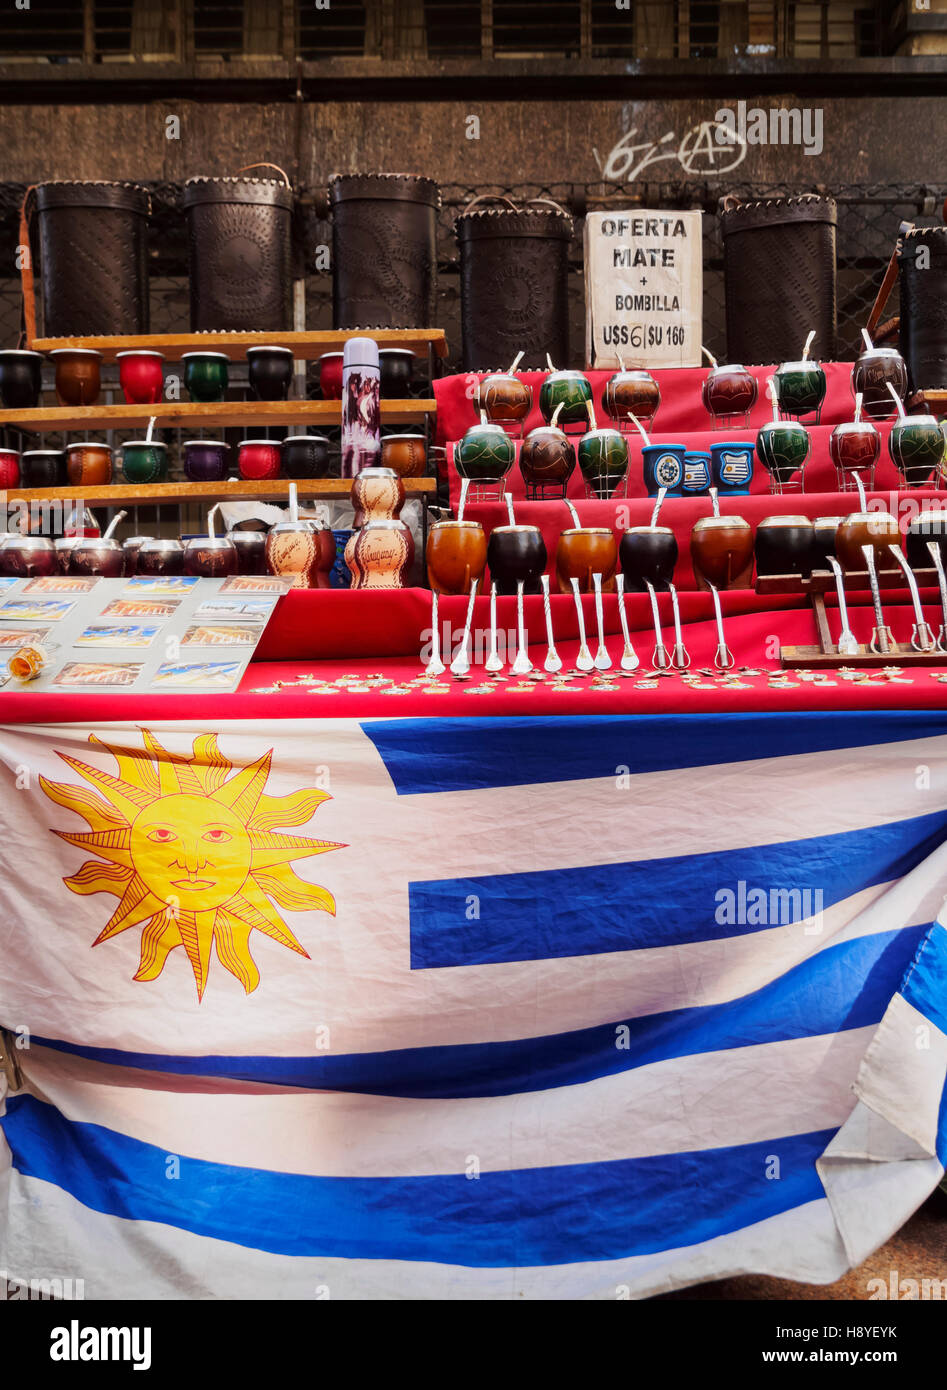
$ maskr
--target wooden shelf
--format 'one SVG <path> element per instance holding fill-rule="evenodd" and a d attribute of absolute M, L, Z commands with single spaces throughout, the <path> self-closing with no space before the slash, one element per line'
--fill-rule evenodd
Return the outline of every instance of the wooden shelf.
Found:
<path fill-rule="evenodd" d="M 174 482 L 155 484 L 131 484 L 119 483 L 103 486 L 59 487 L 8 491 L 7 508 L 21 500 L 26 503 L 83 501 L 87 504 L 118 505 L 125 503 L 141 506 L 169 503 L 208 502 L 251 499 L 288 499 L 289 480 L 254 480 L 232 479 L 213 483 Z M 296 481 L 299 499 L 328 500 L 349 497 L 352 479 L 327 478 Z M 423 477 L 403 480 L 407 498 L 430 497 L 437 492 L 436 478 Z"/>
<path fill-rule="evenodd" d="M 292 400 L 283 402 L 225 402 L 209 404 L 163 401 L 155 405 L 110 405 L 41 407 L 29 410 L 0 410 L 0 426 L 35 432 L 58 430 L 100 432 L 113 429 L 140 431 L 142 438 L 152 415 L 160 428 L 213 429 L 231 427 L 247 428 L 257 426 L 288 427 L 306 425 L 341 426 L 341 401 Z M 384 424 L 420 423 L 437 410 L 433 399 L 414 400 L 381 400 L 381 419 Z"/>
<path fill-rule="evenodd" d="M 857 654 L 839 655 L 834 651 L 827 653 L 820 647 L 815 645 L 782 647 L 780 653 L 782 664 L 788 670 L 801 669 L 836 670 L 844 667 L 872 669 L 887 666 L 947 666 L 947 654 L 938 650 L 927 653 L 920 653 L 904 643 L 893 642 L 887 654 L 872 653 L 861 644 Z"/>
<path fill-rule="evenodd" d="M 826 570 L 814 569 L 809 577 L 804 578 L 798 575 L 756 576 L 755 591 L 761 595 L 775 595 L 836 593 L 836 583 L 834 573 Z M 876 568 L 880 591 L 908 588 L 907 580 L 902 569 L 892 562 Z M 844 572 L 844 583 L 846 595 L 859 591 L 870 591 L 870 578 L 867 571 L 851 571 Z M 920 568 L 912 570 L 920 589 L 938 588 L 938 576 L 934 567 Z"/>
<path fill-rule="evenodd" d="M 342 350 L 346 341 L 354 337 L 370 337 L 382 348 L 404 348 L 425 355 L 429 346 L 441 360 L 447 356 L 446 334 L 443 329 L 367 329 L 300 332 L 243 332 L 172 334 L 124 336 L 44 338 L 36 339 L 29 345 L 35 350 L 44 353 L 63 348 L 86 348 L 102 352 L 104 362 L 113 362 L 118 352 L 137 349 L 160 351 L 168 361 L 178 361 L 184 353 L 201 350 L 223 352 L 234 361 L 244 360 L 247 347 L 272 345 L 292 348 L 296 360 L 313 360 L 327 352 Z"/>

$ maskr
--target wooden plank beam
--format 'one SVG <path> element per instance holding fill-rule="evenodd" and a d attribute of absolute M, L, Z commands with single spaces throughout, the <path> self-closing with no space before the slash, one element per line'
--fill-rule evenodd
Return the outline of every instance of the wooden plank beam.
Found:
<path fill-rule="evenodd" d="M 89 486 L 10 490 L 7 495 L 7 508 L 17 503 L 32 504 L 61 504 L 80 500 L 87 505 L 117 506 L 124 503 L 145 506 L 178 502 L 183 504 L 254 499 L 288 500 L 290 480 L 259 480 L 231 479 L 213 483 L 176 482 L 141 485 L 115 484 L 97 487 Z M 346 498 L 351 494 L 352 479 L 328 478 L 313 480 L 296 480 L 297 492 L 301 499 L 326 500 Z M 403 479 L 407 498 L 431 496 L 436 493 L 437 479 L 425 477 Z"/>
<path fill-rule="evenodd" d="M 404 348 L 425 355 L 430 345 L 439 359 L 447 356 L 446 336 L 443 329 L 377 329 L 372 330 L 327 330 L 300 332 L 235 332 L 223 334 L 167 334 L 132 336 L 37 338 L 30 345 L 35 351 L 44 352 L 71 347 L 90 348 L 102 352 L 104 361 L 112 362 L 120 351 L 148 349 L 162 352 L 168 360 L 177 361 L 186 352 L 206 350 L 225 353 L 232 360 L 243 360 L 247 346 L 272 345 L 292 347 L 296 359 L 313 360 L 326 352 L 343 350 L 346 340 L 355 337 L 372 337 L 380 347 Z"/>
<path fill-rule="evenodd" d="M 265 426 L 282 427 L 305 423 L 341 426 L 341 401 L 306 401 L 280 402 L 226 402 L 207 404 L 187 402 L 162 402 L 156 405 L 127 405 L 72 407 L 42 407 L 30 410 L 0 410 L 0 427 L 11 427 L 25 431 L 95 431 L 135 429 L 145 432 L 151 417 L 155 417 L 158 428 L 215 428 Z M 419 423 L 436 410 L 435 400 L 381 400 L 381 420 L 385 424 Z"/>

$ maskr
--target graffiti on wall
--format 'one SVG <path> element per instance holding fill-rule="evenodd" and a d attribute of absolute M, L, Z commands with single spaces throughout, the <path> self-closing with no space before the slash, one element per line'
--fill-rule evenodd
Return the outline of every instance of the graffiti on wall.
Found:
<path fill-rule="evenodd" d="M 592 152 L 603 179 L 610 182 L 632 183 L 645 169 L 658 162 L 669 161 L 677 162 L 685 174 L 694 177 L 718 176 L 732 171 L 746 158 L 747 143 L 741 132 L 735 131 L 726 123 L 704 120 L 690 127 L 681 138 L 672 129 L 656 141 L 637 140 L 638 130 L 634 126 L 618 140 L 604 160 L 595 147 Z"/>

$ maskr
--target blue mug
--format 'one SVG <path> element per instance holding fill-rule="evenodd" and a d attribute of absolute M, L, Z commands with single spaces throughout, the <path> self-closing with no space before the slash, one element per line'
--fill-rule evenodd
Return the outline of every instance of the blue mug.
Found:
<path fill-rule="evenodd" d="M 684 458 L 683 494 L 690 496 L 707 495 L 712 482 L 711 461 L 711 454 L 707 451 L 686 451 Z"/>
<path fill-rule="evenodd" d="M 336 559 L 329 576 L 330 588 L 350 588 L 352 576 L 344 559 L 344 551 L 347 543 L 352 534 L 352 530 L 333 530 L 336 549 Z"/>
<path fill-rule="evenodd" d="M 668 496 L 681 496 L 684 477 L 686 446 L 680 444 L 660 445 L 645 445 L 642 450 L 644 479 L 648 495 L 654 497 L 662 487 L 666 489 Z"/>
<path fill-rule="evenodd" d="M 749 487 L 753 472 L 755 452 L 753 442 L 731 441 L 722 441 L 711 445 L 710 450 L 713 481 L 721 496 L 732 495 L 746 495 L 749 491 Z"/>

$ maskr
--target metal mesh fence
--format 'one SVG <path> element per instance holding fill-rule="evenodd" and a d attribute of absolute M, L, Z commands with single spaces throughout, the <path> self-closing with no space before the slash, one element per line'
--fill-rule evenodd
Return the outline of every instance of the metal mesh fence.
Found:
<path fill-rule="evenodd" d="M 460 361 L 461 337 L 459 255 L 453 232 L 454 219 L 473 197 L 491 195 L 521 202 L 537 197 L 551 198 L 571 212 L 577 224 L 570 256 L 569 294 L 571 365 L 583 365 L 585 320 L 582 245 L 586 212 L 624 207 L 703 209 L 704 342 L 717 357 L 726 359 L 723 251 L 716 210 L 719 197 L 728 192 L 746 200 L 793 195 L 805 190 L 783 184 L 711 183 L 549 184 L 444 185 L 438 223 L 438 309 L 436 326 L 446 330 L 450 354 L 443 370 L 453 370 Z M 938 224 L 946 186 L 853 184 L 819 191 L 832 193 L 838 204 L 838 356 L 853 356 L 903 219 L 921 226 Z M 153 211 L 149 227 L 151 327 L 155 333 L 189 330 L 189 311 L 186 230 L 179 183 L 150 184 Z M 298 264 L 302 272 L 316 265 L 319 247 L 332 247 L 325 190 L 300 188 L 294 225 Z M 18 211 L 24 190 L 21 185 L 0 184 L 0 265 L 13 266 L 18 235 Z M 331 271 L 305 273 L 307 329 L 332 327 Z M 18 279 L 0 279 L 0 345 L 14 345 L 20 329 L 20 295 Z M 886 317 L 898 313 L 896 288 L 886 311 Z"/>

